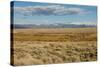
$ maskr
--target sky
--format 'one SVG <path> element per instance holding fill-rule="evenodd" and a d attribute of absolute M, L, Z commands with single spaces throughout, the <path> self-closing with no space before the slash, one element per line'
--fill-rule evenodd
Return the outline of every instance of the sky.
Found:
<path fill-rule="evenodd" d="M 71 24 L 83 24 L 92 25 L 96 25 L 97 23 L 97 7 L 95 6 L 78 5 L 68 4 L 63 4 L 47 3 L 31 2 L 18 1 L 14 1 L 14 7 L 13 5 L 14 9 L 13 7 L 14 11 L 14 24 L 38 24 L 36 25 L 41 24 L 54 24 L 58 23 Z"/>

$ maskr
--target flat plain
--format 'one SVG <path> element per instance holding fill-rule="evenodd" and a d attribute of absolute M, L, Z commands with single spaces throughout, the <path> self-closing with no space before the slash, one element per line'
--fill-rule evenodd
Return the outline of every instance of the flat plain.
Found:
<path fill-rule="evenodd" d="M 33 64 L 35 65 L 40 64 L 46 64 L 63 63 L 79 62 L 96 61 L 97 59 L 97 29 L 95 28 L 57 28 L 53 29 L 55 28 L 47 29 L 34 29 L 30 28 L 32 29 L 14 29 L 12 33 L 13 33 L 13 47 L 11 47 L 12 51 L 12 54 L 13 58 L 12 58 L 14 62 L 11 62 L 15 65 L 28 65 Z"/>

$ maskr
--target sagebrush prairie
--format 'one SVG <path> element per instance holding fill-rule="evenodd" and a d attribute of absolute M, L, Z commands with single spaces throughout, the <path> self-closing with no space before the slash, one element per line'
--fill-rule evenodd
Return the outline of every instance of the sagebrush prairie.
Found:
<path fill-rule="evenodd" d="M 78 62 L 95 61 L 97 60 L 97 29 L 95 28 L 54 28 L 56 29 L 52 28 L 50 29 L 14 29 L 13 34 L 13 47 L 10 48 L 14 51 L 12 51 L 13 61 L 15 62 L 11 62 L 15 65 L 26 65 L 35 64 L 33 65 L 42 64 L 46 64 L 59 63 L 63 63 Z"/>

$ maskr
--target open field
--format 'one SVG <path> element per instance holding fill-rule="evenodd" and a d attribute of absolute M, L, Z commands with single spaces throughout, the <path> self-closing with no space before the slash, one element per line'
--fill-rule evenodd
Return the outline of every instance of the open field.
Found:
<path fill-rule="evenodd" d="M 14 54 L 12 54 L 14 61 L 13 65 L 20 65 L 37 64 L 45 64 L 60 63 L 64 63 L 77 62 L 92 61 L 96 61 L 97 59 L 97 32 L 96 28 L 64 28 L 60 29 L 14 29 L 13 34 L 14 32 L 13 38 L 14 36 L 13 41 L 14 39 L 13 44 L 14 42 L 12 49 L 13 50 L 12 53 Z"/>

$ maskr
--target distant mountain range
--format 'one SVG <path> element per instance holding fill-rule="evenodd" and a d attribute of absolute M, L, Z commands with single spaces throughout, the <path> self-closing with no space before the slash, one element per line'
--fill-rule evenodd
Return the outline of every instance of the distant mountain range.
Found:
<path fill-rule="evenodd" d="M 39 24 L 41 25 L 33 24 L 15 24 L 14 23 L 13 28 L 19 28 L 17 29 L 24 28 L 85 28 L 92 27 L 96 27 L 96 25 L 91 25 L 79 24 L 81 25 L 77 24 L 65 24 L 61 23 L 58 23 L 54 24 Z"/>

